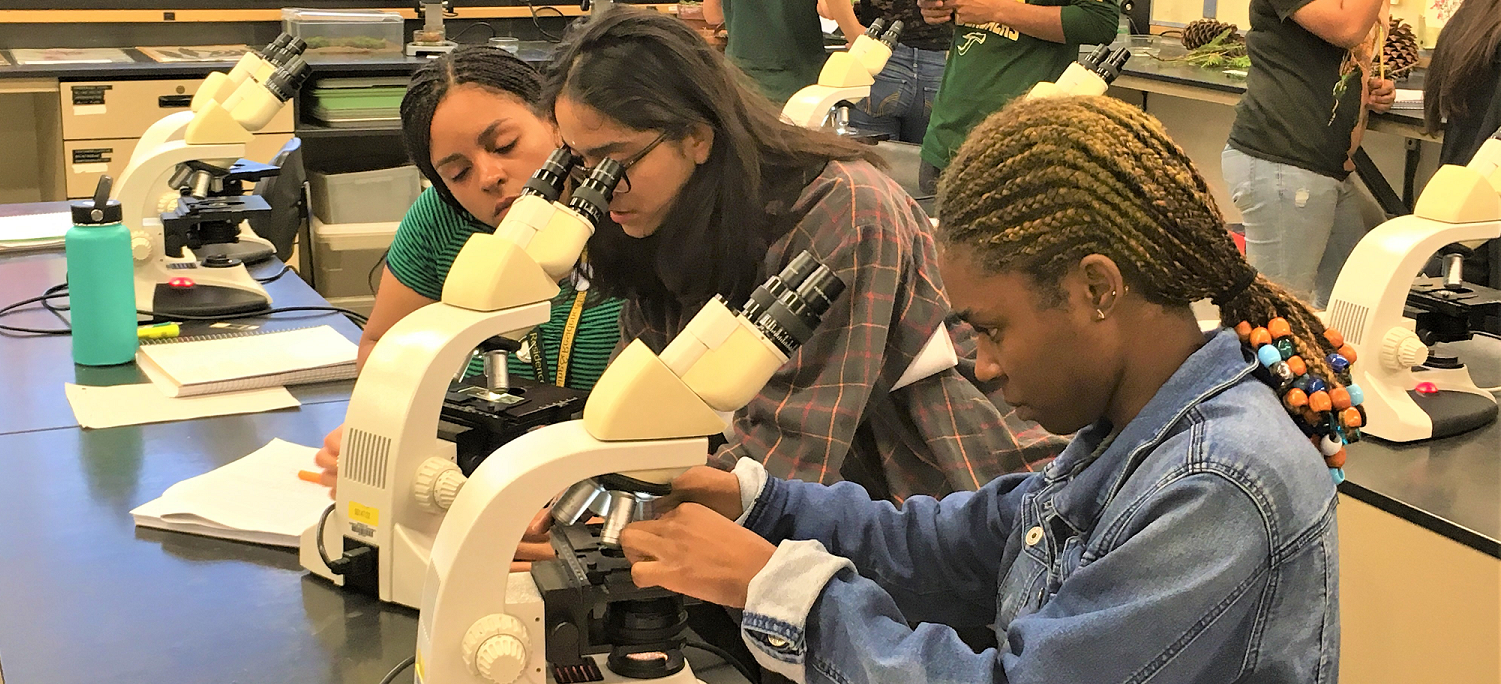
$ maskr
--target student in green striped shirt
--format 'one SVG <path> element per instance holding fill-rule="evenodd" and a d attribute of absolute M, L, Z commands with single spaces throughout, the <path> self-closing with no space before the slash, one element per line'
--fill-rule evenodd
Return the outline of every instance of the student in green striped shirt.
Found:
<path fill-rule="evenodd" d="M 361 365 L 382 335 L 404 316 L 439 299 L 452 262 L 467 239 L 476 232 L 493 232 L 530 176 L 562 142 L 551 121 L 534 110 L 542 90 L 535 70 L 503 50 L 477 46 L 460 48 L 415 70 L 401 106 L 403 137 L 410 157 L 433 186 L 422 193 L 403 219 L 392 243 L 371 316 L 360 341 L 358 361 Z M 552 302 L 551 319 L 529 335 L 519 359 L 513 355 L 510 371 L 577 389 L 591 389 L 605 368 L 618 341 L 621 300 L 589 293 L 587 277 L 578 273 L 561 283 L 561 292 Z M 335 485 L 342 428 L 330 432 L 316 458 L 325 486 Z M 517 550 L 519 562 L 553 556 L 542 527 Z"/>

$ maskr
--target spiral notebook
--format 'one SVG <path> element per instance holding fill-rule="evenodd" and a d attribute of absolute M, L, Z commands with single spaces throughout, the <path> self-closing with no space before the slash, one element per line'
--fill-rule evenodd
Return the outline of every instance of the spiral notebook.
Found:
<path fill-rule="evenodd" d="M 180 397 L 355 378 L 357 346 L 331 327 L 320 326 L 269 332 L 257 331 L 161 340 L 144 340 L 136 358 L 139 367 L 167 396 Z"/>

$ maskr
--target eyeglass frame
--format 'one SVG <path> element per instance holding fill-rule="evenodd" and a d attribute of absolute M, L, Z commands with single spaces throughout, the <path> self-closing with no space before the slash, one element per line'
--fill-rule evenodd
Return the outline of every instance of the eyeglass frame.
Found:
<path fill-rule="evenodd" d="M 626 159 L 618 162 L 621 167 L 621 178 L 615 192 L 630 192 L 631 184 L 627 171 L 668 138 L 669 132 L 665 130 L 646 146 Z M 570 170 L 569 177 L 575 186 L 583 182 L 597 167 L 586 167 L 580 164 Z"/>

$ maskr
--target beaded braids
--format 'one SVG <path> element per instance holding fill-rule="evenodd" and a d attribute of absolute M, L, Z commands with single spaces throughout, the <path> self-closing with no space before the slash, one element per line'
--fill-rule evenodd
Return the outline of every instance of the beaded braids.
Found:
<path fill-rule="evenodd" d="M 424 64 L 414 71 L 400 107 L 403 140 L 409 156 L 420 171 L 447 204 L 461 211 L 465 210 L 448 188 L 431 162 L 431 125 L 436 110 L 451 89 L 459 85 L 473 84 L 501 94 L 515 97 L 534 108 L 542 96 L 540 78 L 534 69 L 505 50 L 484 46 L 464 46 Z"/>
<path fill-rule="evenodd" d="M 1254 271 L 1239 253 L 1204 179 L 1157 120 L 1131 105 L 1106 96 L 1019 100 L 977 125 L 942 176 L 939 189 L 940 240 L 973 254 L 978 264 L 991 272 L 1014 271 L 1026 273 L 1042 284 L 1055 284 L 1086 255 L 1101 253 L 1117 263 L 1127 283 L 1152 303 L 1179 308 L 1208 297 L 1220 307 L 1222 325 L 1236 329 L 1263 362 L 1257 374 L 1277 391 L 1290 415 L 1322 452 L 1335 480 L 1342 480 L 1343 444 L 1357 440 L 1363 419 L 1359 388 L 1351 384 L 1347 367 L 1356 357 L 1334 330 L 1327 331 L 1307 305 Z M 1055 289 L 1051 305 L 1063 306 L 1062 292 Z"/>

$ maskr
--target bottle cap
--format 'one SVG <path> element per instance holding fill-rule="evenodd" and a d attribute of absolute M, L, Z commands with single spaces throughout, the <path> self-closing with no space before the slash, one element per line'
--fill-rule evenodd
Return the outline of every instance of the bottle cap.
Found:
<path fill-rule="evenodd" d="M 108 199 L 113 181 L 110 176 L 106 175 L 100 178 L 93 198 L 85 200 L 77 200 L 70 203 L 72 219 L 75 225 L 105 225 L 122 222 L 123 212 L 120 201 Z"/>

